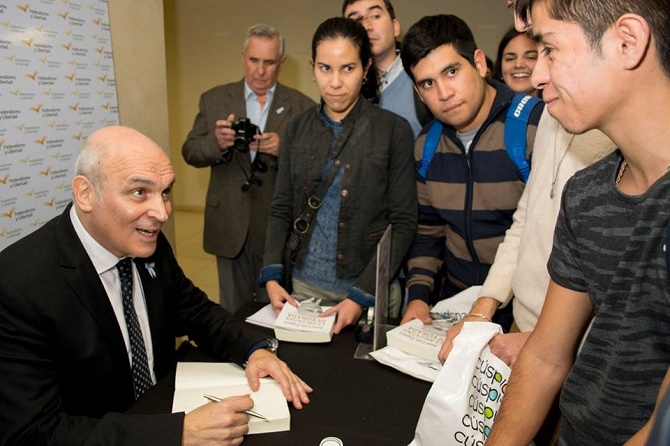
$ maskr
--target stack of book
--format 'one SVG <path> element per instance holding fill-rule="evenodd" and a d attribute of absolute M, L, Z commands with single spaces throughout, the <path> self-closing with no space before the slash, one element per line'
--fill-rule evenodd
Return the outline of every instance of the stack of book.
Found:
<path fill-rule="evenodd" d="M 387 344 L 408 354 L 430 361 L 438 362 L 437 356 L 446 336 L 446 332 L 431 325 L 425 325 L 419 320 L 416 319 L 393 329 L 387 332 Z"/>

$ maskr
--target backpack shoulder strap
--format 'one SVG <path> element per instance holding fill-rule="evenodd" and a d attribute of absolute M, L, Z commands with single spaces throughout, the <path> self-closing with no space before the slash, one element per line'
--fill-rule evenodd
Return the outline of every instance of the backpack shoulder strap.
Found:
<path fill-rule="evenodd" d="M 441 135 L 442 135 L 443 125 L 441 121 L 436 118 L 431 123 L 426 135 L 424 142 L 421 163 L 417 170 L 418 175 L 425 180 L 426 173 L 432 159 L 437 149 Z"/>
<path fill-rule="evenodd" d="M 514 96 L 507 112 L 505 123 L 504 136 L 506 150 L 510 159 L 515 163 L 521 173 L 524 183 L 526 182 L 530 173 L 530 163 L 526 156 L 527 146 L 527 135 L 526 131 L 530 116 L 535 106 L 541 102 L 539 98 L 521 93 L 514 94 Z"/>

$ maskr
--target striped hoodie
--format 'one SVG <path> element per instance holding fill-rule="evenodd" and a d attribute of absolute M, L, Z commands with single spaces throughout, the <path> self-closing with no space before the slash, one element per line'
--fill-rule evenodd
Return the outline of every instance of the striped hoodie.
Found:
<path fill-rule="evenodd" d="M 440 272 L 444 272 L 444 282 L 438 295 L 440 299 L 448 297 L 469 286 L 482 284 L 494 259 L 498 245 L 503 239 L 505 232 L 512 224 L 512 217 L 524 187 L 521 175 L 514 162 L 509 159 L 504 143 L 504 130 L 506 114 L 514 93 L 507 86 L 495 81 L 488 81 L 497 91 L 489 114 L 477 133 L 467 154 L 453 127 L 444 124 L 442 135 L 424 180 L 417 176 L 418 218 L 418 230 L 408 255 L 408 275 L 407 282 L 409 301 L 419 299 L 428 302 Z M 543 108 L 542 104 L 533 109 L 527 129 L 527 152 L 530 157 L 539 120 Z M 415 163 L 420 166 L 427 125 L 415 142 Z"/>

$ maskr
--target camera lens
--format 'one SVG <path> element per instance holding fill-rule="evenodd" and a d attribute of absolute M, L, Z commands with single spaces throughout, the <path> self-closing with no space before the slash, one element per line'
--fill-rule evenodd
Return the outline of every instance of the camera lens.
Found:
<path fill-rule="evenodd" d="M 254 141 L 254 134 L 261 134 L 259 127 L 250 122 L 250 118 L 240 118 L 230 127 L 235 131 L 234 148 L 239 151 L 244 153 L 249 152 L 250 149 L 249 144 Z"/>
<path fill-rule="evenodd" d="M 236 136 L 234 140 L 234 145 L 235 149 L 239 151 L 244 153 L 249 152 L 249 144 L 245 136 Z"/>

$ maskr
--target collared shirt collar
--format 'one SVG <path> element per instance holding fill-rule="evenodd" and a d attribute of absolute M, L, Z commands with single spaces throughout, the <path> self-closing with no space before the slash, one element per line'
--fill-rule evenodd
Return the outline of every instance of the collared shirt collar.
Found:
<path fill-rule="evenodd" d="M 97 273 L 100 275 L 113 268 L 115 268 L 120 259 L 100 245 L 87 231 L 80 220 L 75 210 L 75 206 L 72 206 L 70 210 L 70 218 L 74 228 L 83 246 L 95 268 Z"/>
<path fill-rule="evenodd" d="M 255 92 L 250 88 L 246 82 L 245 80 L 244 82 L 244 93 L 245 101 L 251 98 L 251 97 L 256 98 L 257 98 L 257 96 Z M 277 82 L 266 92 L 267 100 L 267 104 L 270 104 L 277 86 Z"/>
<path fill-rule="evenodd" d="M 400 75 L 403 70 L 402 60 L 397 52 L 395 59 L 385 72 L 380 73 L 380 92 L 382 91 L 396 79 Z"/>

